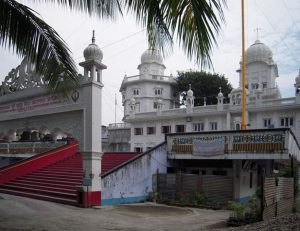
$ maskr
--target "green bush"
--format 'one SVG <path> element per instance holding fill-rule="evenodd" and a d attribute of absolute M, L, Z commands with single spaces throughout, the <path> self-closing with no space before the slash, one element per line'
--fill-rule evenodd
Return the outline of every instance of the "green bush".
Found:
<path fill-rule="evenodd" d="M 245 211 L 245 205 L 241 203 L 232 201 L 229 201 L 228 204 L 228 208 L 233 211 L 234 217 L 235 219 L 239 221 L 240 220 L 244 219 Z"/>
<path fill-rule="evenodd" d="M 207 203 L 207 197 L 205 193 L 203 192 L 195 192 L 192 198 L 191 202 L 195 205 L 206 205 Z"/>

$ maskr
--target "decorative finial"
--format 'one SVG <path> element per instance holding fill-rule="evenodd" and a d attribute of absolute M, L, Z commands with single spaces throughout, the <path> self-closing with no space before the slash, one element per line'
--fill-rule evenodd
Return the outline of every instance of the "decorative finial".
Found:
<path fill-rule="evenodd" d="M 95 41 L 95 30 L 93 30 L 92 42 L 94 45 Z"/>
<path fill-rule="evenodd" d="M 219 90 L 221 94 L 221 92 L 222 89 L 220 85 Z"/>
<path fill-rule="evenodd" d="M 259 30 L 263 30 L 262 29 L 258 27 L 253 31 L 256 31 L 257 39 L 255 40 L 258 40 L 259 36 Z"/>
<path fill-rule="evenodd" d="M 189 90 L 191 90 L 191 84 L 189 84 Z"/>

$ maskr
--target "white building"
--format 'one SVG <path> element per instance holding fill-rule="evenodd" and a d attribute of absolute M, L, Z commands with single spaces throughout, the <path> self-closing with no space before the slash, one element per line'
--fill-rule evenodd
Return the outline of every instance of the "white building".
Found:
<path fill-rule="evenodd" d="M 164 76 L 165 65 L 162 62 L 162 58 L 158 51 L 146 50 L 141 57 L 141 63 L 138 67 L 139 75 L 129 77 L 125 76 L 120 89 L 123 97 L 124 115 L 124 122 L 131 124 L 131 151 L 144 151 L 162 142 L 165 138 L 166 133 L 194 132 L 209 131 L 239 130 L 241 126 L 241 98 L 242 94 L 241 81 L 241 70 L 236 70 L 240 75 L 240 86 L 234 89 L 228 96 L 231 99 L 229 104 L 224 104 L 224 97 L 221 91 L 217 96 L 218 100 L 217 105 L 194 106 L 194 97 L 191 87 L 187 92 L 186 108 L 180 108 L 177 107 L 173 89 L 175 82 L 174 76 Z M 273 59 L 273 55 L 270 48 L 258 40 L 246 50 L 246 65 L 247 109 L 247 124 L 249 129 L 292 127 L 298 140 L 300 140 L 300 74 L 296 77 L 295 90 L 295 97 L 289 98 L 282 98 L 276 83 L 278 72 L 277 66 Z"/>

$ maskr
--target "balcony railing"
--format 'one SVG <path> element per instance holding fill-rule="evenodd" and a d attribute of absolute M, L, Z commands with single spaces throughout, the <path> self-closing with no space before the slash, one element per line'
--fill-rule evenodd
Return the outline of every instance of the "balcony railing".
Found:
<path fill-rule="evenodd" d="M 130 124 L 124 123 L 110 123 L 108 128 L 111 129 L 123 129 L 130 128 Z"/>
<path fill-rule="evenodd" d="M 174 78 L 171 76 L 155 75 L 144 75 L 146 76 L 138 75 L 133 75 L 135 76 L 124 77 L 123 83 L 124 82 L 130 82 L 145 79 L 155 80 L 168 82 L 175 82 Z"/>

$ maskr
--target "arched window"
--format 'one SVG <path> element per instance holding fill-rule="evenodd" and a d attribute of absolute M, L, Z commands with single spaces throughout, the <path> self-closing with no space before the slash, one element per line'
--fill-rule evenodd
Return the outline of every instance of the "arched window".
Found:
<path fill-rule="evenodd" d="M 140 89 L 136 88 L 134 89 L 133 90 L 133 95 L 136 95 L 134 96 L 140 95 Z"/>
<path fill-rule="evenodd" d="M 154 91 L 155 95 L 162 95 L 162 88 L 155 88 Z"/>
<path fill-rule="evenodd" d="M 232 98 L 232 104 L 235 105 L 236 104 L 235 95 L 233 95 Z"/>

